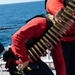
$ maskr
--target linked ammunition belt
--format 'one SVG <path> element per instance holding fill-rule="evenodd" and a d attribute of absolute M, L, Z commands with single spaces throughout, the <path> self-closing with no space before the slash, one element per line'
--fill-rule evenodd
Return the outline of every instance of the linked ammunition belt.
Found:
<path fill-rule="evenodd" d="M 66 36 L 66 32 L 69 31 L 75 21 L 75 18 L 73 14 L 75 14 L 75 0 L 73 0 L 70 2 L 69 3 L 66 7 L 61 14 L 59 18 L 59 20 L 60 21 L 56 22 L 57 23 L 53 25 L 47 32 L 46 34 L 45 32 L 45 35 L 32 47 L 28 50 L 28 54 L 31 61 L 31 62 L 36 61 L 41 57 L 39 56 L 43 56 L 44 54 L 45 51 L 46 53 L 46 49 L 51 50 L 60 42 L 60 40 L 63 36 L 64 33 Z"/>

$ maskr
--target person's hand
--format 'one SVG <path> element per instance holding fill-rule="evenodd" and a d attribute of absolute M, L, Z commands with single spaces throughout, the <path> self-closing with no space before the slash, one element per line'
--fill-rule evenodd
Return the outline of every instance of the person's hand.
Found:
<path fill-rule="evenodd" d="M 20 64 L 15 68 L 19 69 L 19 68 L 23 70 L 26 66 L 27 67 L 30 61 L 31 60 L 25 61 L 27 62 L 23 62 L 21 61 L 23 60 L 19 59 Z"/>
<path fill-rule="evenodd" d="M 63 13 L 64 8 L 60 9 L 55 15 L 54 18 L 57 23 L 59 19 L 59 16 L 60 18 L 62 11 Z"/>
<path fill-rule="evenodd" d="M 30 61 L 29 60 L 25 62 L 23 62 L 23 66 L 22 69 L 23 69 L 28 66 L 28 65 Z"/>
<path fill-rule="evenodd" d="M 75 13 L 70 11 L 68 11 L 70 13 L 72 17 L 67 16 L 67 15 L 65 16 L 70 18 L 66 19 L 68 18 L 64 18 L 60 15 L 66 15 L 62 12 L 64 12 L 65 9 L 67 12 L 67 9 L 63 8 L 62 8 L 54 15 L 55 23 L 56 24 L 58 24 L 59 21 L 61 24 L 65 24 L 64 25 L 66 29 L 67 30 L 61 30 L 65 32 L 69 31 L 72 26 L 75 22 L 75 18 L 74 20 L 75 16 Z M 65 21 L 64 23 L 62 20 L 62 19 Z"/>
<path fill-rule="evenodd" d="M 25 62 L 22 62 L 21 58 L 20 60 L 19 58 L 20 65 L 19 63 L 17 67 L 16 65 L 17 72 L 16 73 L 20 74 L 25 75 L 23 69 L 28 66 L 28 65 L 30 61 L 29 60 Z"/>

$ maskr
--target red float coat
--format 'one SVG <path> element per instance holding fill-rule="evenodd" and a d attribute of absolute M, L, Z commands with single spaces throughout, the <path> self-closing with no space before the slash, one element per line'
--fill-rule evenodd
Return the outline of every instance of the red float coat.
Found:
<path fill-rule="evenodd" d="M 44 30 L 45 30 L 47 25 L 46 20 L 45 18 L 39 17 L 37 18 L 35 18 L 30 21 L 25 25 L 23 26 L 16 32 L 12 35 L 12 41 L 11 50 L 16 56 L 17 54 L 19 58 L 20 57 L 23 62 L 27 62 L 25 61 L 29 60 L 26 47 L 25 42 L 27 40 L 31 38 L 37 38 L 41 35 L 43 34 Z M 66 75 L 65 72 L 65 66 L 63 57 L 62 52 L 60 49 L 60 47 L 62 46 L 58 45 L 55 47 L 56 48 L 52 50 L 52 56 L 55 64 L 56 72 L 57 70 L 57 75 Z"/>
<path fill-rule="evenodd" d="M 46 7 L 47 12 L 50 12 L 55 15 L 58 11 L 59 10 L 62 8 L 64 8 L 64 1 L 62 0 L 47 0 Z M 73 36 L 65 36 L 60 40 L 67 41 L 71 41 L 75 40 L 75 27 L 75 23 L 71 29 L 69 29 L 71 30 L 66 33 L 69 34 L 74 34 Z"/>

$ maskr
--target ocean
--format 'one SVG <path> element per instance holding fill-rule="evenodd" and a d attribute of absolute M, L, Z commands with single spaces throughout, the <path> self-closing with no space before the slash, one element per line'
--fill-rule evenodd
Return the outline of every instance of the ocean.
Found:
<path fill-rule="evenodd" d="M 31 18 L 36 15 L 41 14 L 45 14 L 46 13 L 45 9 L 45 5 L 44 1 L 38 1 L 34 2 L 28 2 L 20 3 L 10 4 L 0 5 L 0 28 L 3 28 L 5 28 L 1 30 L 1 29 L 0 30 L 0 41 L 3 45 L 5 47 L 9 46 L 10 44 L 11 46 L 11 38 L 12 34 L 14 34 L 19 28 L 25 24 L 25 21 Z"/>

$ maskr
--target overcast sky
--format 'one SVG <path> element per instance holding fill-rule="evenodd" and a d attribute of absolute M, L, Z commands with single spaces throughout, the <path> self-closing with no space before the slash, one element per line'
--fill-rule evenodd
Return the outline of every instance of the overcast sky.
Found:
<path fill-rule="evenodd" d="M 0 4 L 5 4 L 16 3 L 25 2 L 36 1 L 42 1 L 40 0 L 0 0 Z"/>

